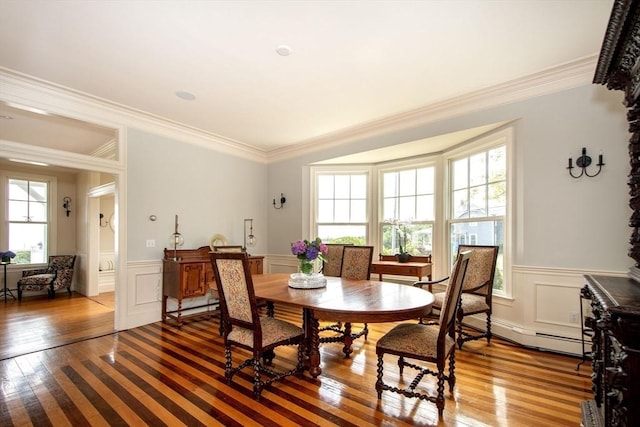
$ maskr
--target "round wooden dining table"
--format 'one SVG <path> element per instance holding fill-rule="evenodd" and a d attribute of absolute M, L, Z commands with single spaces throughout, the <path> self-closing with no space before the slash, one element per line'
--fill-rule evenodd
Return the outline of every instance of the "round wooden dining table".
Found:
<path fill-rule="evenodd" d="M 301 307 L 303 311 L 303 322 L 306 335 L 308 360 L 307 367 L 313 379 L 321 374 L 319 344 L 319 320 L 359 323 L 369 323 L 392 322 L 420 318 L 430 313 L 434 298 L 433 294 L 423 289 L 407 285 L 373 280 L 350 280 L 337 277 L 327 277 L 327 287 L 316 289 L 296 289 L 288 286 L 289 274 L 283 273 L 252 275 L 255 294 L 257 298 L 266 300 L 269 304 L 280 303 Z M 345 354 L 348 358 L 351 349 L 351 338 L 345 337 Z"/>

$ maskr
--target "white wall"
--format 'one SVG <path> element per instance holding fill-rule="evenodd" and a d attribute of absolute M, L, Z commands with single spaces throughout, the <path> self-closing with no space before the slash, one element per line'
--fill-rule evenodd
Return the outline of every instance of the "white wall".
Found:
<path fill-rule="evenodd" d="M 179 214 L 179 231 L 184 237 L 184 248 L 196 248 L 209 245 L 210 236 L 217 233 L 225 235 L 231 245 L 243 245 L 243 218 L 254 218 L 254 233 L 258 241 L 251 253 L 265 255 L 268 229 L 265 213 L 268 206 L 266 191 L 266 166 L 258 163 L 140 131 L 129 129 L 128 134 L 128 199 L 128 247 L 129 261 L 162 259 L 162 249 L 168 246 L 169 237 L 174 231 L 175 214 Z M 146 248 L 146 240 L 155 240 L 156 248 Z M 151 214 L 158 216 L 155 222 L 148 220 Z"/>

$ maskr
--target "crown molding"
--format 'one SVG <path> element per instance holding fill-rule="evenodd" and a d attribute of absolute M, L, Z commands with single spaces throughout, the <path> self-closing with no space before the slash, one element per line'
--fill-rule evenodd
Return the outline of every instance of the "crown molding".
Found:
<path fill-rule="evenodd" d="M 0 67 L 0 100 L 12 101 L 47 110 L 60 115 L 119 129 L 130 127 L 172 138 L 183 142 L 261 163 L 272 163 L 327 149 L 372 136 L 436 122 L 461 115 L 591 84 L 597 61 L 597 55 L 592 55 L 507 82 L 392 116 L 351 127 L 300 142 L 289 146 L 267 151 L 193 127 L 85 93 L 58 85 L 2 67 Z"/>
<path fill-rule="evenodd" d="M 285 160 L 373 136 L 431 123 L 482 110 L 558 92 L 577 87 L 591 84 L 597 61 L 597 55 L 591 55 L 586 57 L 557 66 L 501 84 L 493 86 L 406 112 L 320 136 L 297 144 L 272 150 L 267 153 L 269 163 Z"/>
<path fill-rule="evenodd" d="M 244 143 L 227 138 L 121 104 L 110 101 L 79 91 L 39 79 L 4 67 L 0 67 L 0 101 L 8 101 L 44 110 L 59 115 L 97 124 L 105 127 L 118 128 L 130 127 L 171 138 L 205 148 L 263 163 L 267 161 L 266 152 Z"/>

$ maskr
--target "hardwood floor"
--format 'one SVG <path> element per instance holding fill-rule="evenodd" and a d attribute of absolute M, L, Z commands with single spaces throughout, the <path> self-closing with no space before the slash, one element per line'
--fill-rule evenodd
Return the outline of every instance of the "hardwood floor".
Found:
<path fill-rule="evenodd" d="M 356 340 L 351 360 L 342 358 L 341 344 L 324 344 L 321 348 L 323 374 L 318 379 L 290 377 L 267 388 L 258 403 L 252 397 L 251 371 L 246 369 L 228 386 L 224 378 L 224 350 L 217 319 L 187 322 L 181 329 L 161 322 L 0 361 L 2 384 L 0 404 L 0 426 L 184 425 L 193 426 L 303 425 L 340 426 L 386 425 L 509 426 L 580 426 L 580 402 L 591 398 L 590 366 L 586 363 L 576 372 L 577 358 L 531 350 L 494 338 L 489 346 L 486 341 L 466 343 L 463 350 L 456 353 L 457 384 L 453 394 L 448 393 L 444 416 L 439 421 L 435 404 L 385 392 L 379 401 L 374 386 L 376 374 L 375 342 L 392 324 L 369 324 L 370 332 L 368 341 Z M 277 351 L 276 367 L 293 366 L 296 350 L 292 347 Z M 277 317 L 299 323 L 301 315 L 297 310 L 277 306 Z M 385 362 L 385 375 L 398 376 L 394 359 Z M 434 389 L 433 382 L 425 380 L 426 388 Z M 62 297 L 53 304 L 64 304 Z M 4 315 L 4 324 L 12 318 Z"/>
<path fill-rule="evenodd" d="M 0 360 L 25 354 L 115 332 L 114 331 L 114 292 L 103 293 L 96 297 L 87 298 L 73 292 L 70 298 L 65 290 L 58 292 L 55 300 L 49 300 L 41 295 L 24 297 L 21 302 L 12 299 L 0 303 L 0 317 L 2 324 L 0 331 Z"/>

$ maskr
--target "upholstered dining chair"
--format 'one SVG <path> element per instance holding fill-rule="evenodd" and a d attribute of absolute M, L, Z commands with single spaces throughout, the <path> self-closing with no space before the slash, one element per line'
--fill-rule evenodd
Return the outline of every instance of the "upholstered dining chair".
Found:
<path fill-rule="evenodd" d="M 457 258 L 452 271 L 450 283 L 446 291 L 438 322 L 429 324 L 415 323 L 402 323 L 396 326 L 380 338 L 376 344 L 377 364 L 377 378 L 375 386 L 379 400 L 382 396 L 382 392 L 386 390 L 398 393 L 410 398 L 415 397 L 421 400 L 427 400 L 436 404 L 440 418 L 445 408 L 444 388 L 445 380 L 448 384 L 450 393 L 453 393 L 455 382 L 455 354 L 456 346 L 455 335 L 456 313 L 461 294 L 463 281 L 470 260 L 470 252 L 460 252 Z M 396 387 L 384 382 L 383 377 L 384 354 L 399 356 L 398 363 L 400 378 Z M 417 387 L 425 375 L 435 376 L 437 380 L 436 394 L 426 391 L 417 391 Z M 405 367 L 409 367 L 417 371 L 415 379 L 409 383 L 401 378 Z M 407 359 L 426 362 L 432 365 L 421 366 Z M 448 375 L 445 370 L 448 361 Z"/>
<path fill-rule="evenodd" d="M 322 264 L 322 272 L 324 276 L 339 277 L 341 276 L 342 268 L 343 256 L 344 248 L 346 244 L 326 244 L 327 248 L 327 253 L 325 256 L 326 261 Z"/>
<path fill-rule="evenodd" d="M 292 374 L 297 374 L 302 378 L 305 334 L 303 329 L 293 324 L 272 317 L 260 316 L 254 290 L 247 252 L 211 252 L 210 256 L 220 300 L 221 318 L 225 349 L 225 378 L 230 385 L 234 375 L 247 366 L 253 367 L 253 392 L 255 399 L 259 400 L 263 389 L 270 384 Z M 271 368 L 275 356 L 274 349 L 280 346 L 298 344 L 297 364 L 293 369 L 277 371 Z M 232 363 L 232 347 L 238 347 L 249 351 L 251 356 L 234 367 Z M 268 379 L 263 379 L 262 374 L 267 375 Z"/>
<path fill-rule="evenodd" d="M 492 296 L 496 265 L 499 250 L 499 246 L 477 245 L 460 245 L 457 252 L 471 251 L 471 256 L 467 273 L 464 279 L 460 307 L 457 313 L 457 342 L 459 349 L 463 346 L 464 342 L 486 338 L 489 344 L 492 337 L 491 326 L 492 302 Z M 470 333 L 463 330 L 463 317 L 482 313 L 486 314 L 486 331 L 478 333 Z M 433 284 L 445 284 L 449 281 L 448 277 L 434 281 L 424 281 L 416 282 L 415 286 L 422 287 L 427 284 L 429 292 L 433 292 Z M 438 313 L 443 303 L 445 292 L 436 292 L 433 306 L 434 313 Z"/>
<path fill-rule="evenodd" d="M 369 280 L 374 246 L 346 245 L 343 248 L 342 266 L 340 277 L 353 280 Z M 345 344 L 343 350 L 347 358 L 351 353 L 350 342 L 362 336 L 366 340 L 368 336 L 368 325 L 364 324 L 363 328 L 356 332 L 352 332 L 352 324 L 348 322 L 343 325 L 338 323 L 325 326 L 319 329 L 320 332 L 331 331 L 338 335 L 328 336 L 320 336 L 320 342 L 324 343 L 341 342 Z M 350 341 L 345 341 L 346 336 L 350 337 Z"/>
<path fill-rule="evenodd" d="M 18 280 L 17 289 L 19 302 L 22 298 L 23 291 L 41 291 L 46 289 L 49 300 L 54 298 L 56 290 L 66 288 L 70 296 L 75 263 L 76 259 L 76 255 L 56 255 L 54 256 L 49 256 L 48 266 L 43 269 L 24 270 L 22 273 L 22 278 Z"/>

